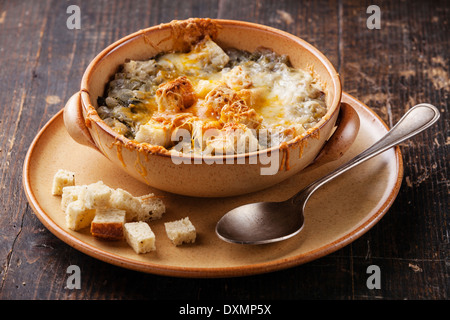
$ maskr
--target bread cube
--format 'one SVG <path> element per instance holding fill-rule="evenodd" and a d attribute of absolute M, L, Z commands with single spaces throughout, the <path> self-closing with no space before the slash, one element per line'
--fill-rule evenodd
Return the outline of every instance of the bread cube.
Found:
<path fill-rule="evenodd" d="M 62 189 L 61 203 L 61 207 L 64 212 L 70 203 L 83 198 L 83 194 L 87 189 L 83 186 L 67 186 Z"/>
<path fill-rule="evenodd" d="M 155 94 L 159 112 L 168 111 L 172 111 L 179 112 L 189 107 L 195 103 L 196 99 L 194 88 L 191 82 L 184 76 L 176 78 L 176 79 L 162 84 L 157 90 Z"/>
<path fill-rule="evenodd" d="M 234 135 L 228 136 L 221 131 L 217 136 L 215 136 L 211 139 L 207 140 L 205 149 L 204 150 L 204 154 L 209 155 L 226 155 L 235 154 L 235 139 Z"/>
<path fill-rule="evenodd" d="M 184 243 L 194 243 L 196 239 L 196 230 L 194 226 L 190 221 L 189 217 L 185 217 L 185 218 L 175 221 L 165 223 L 165 229 L 168 237 L 172 242 L 176 246 L 180 245 Z"/>
<path fill-rule="evenodd" d="M 224 131 L 226 135 L 230 136 L 230 135 L 234 137 L 234 149 L 237 154 L 249 152 L 257 151 L 259 147 L 259 142 L 257 138 L 249 128 L 242 124 L 238 124 L 234 123 L 232 124 L 228 124 L 224 125 Z"/>
<path fill-rule="evenodd" d="M 146 124 L 140 125 L 140 126 L 136 134 L 135 139 L 137 142 L 144 143 L 166 147 L 171 143 L 171 136 L 172 128 L 168 126 L 163 126 L 165 125 L 157 123 L 150 121 Z"/>
<path fill-rule="evenodd" d="M 64 187 L 62 193 L 61 206 L 64 211 L 70 202 L 77 200 L 82 200 L 87 208 L 93 209 L 106 206 L 109 204 L 109 201 L 112 191 L 113 190 L 102 182 L 102 181 L 98 181 L 98 182 L 87 185 L 76 186 L 72 186 Z"/>
<path fill-rule="evenodd" d="M 165 206 L 161 199 L 154 196 L 154 194 L 150 194 L 138 197 L 135 197 L 127 191 L 119 188 L 112 191 L 110 199 L 110 206 L 116 208 L 121 209 L 126 211 L 126 222 L 139 221 L 147 221 L 159 219 L 165 211 Z"/>
<path fill-rule="evenodd" d="M 136 219 L 139 221 L 150 221 L 160 219 L 165 212 L 165 206 L 162 199 L 158 198 L 152 193 L 140 197 L 136 197 L 140 203 L 140 207 L 136 214 L 137 215 Z"/>
<path fill-rule="evenodd" d="M 204 41 L 200 42 L 194 49 L 194 53 L 200 52 L 200 57 L 207 61 L 202 61 L 206 66 L 213 70 L 220 70 L 225 67 L 225 66 L 230 60 L 229 56 L 225 53 L 223 49 L 208 37 Z"/>
<path fill-rule="evenodd" d="M 87 192 L 83 193 L 83 199 L 88 207 L 93 208 L 97 208 L 101 207 L 108 206 L 111 194 L 113 189 L 106 185 L 102 181 L 98 181 L 98 182 L 90 184 L 86 186 Z"/>
<path fill-rule="evenodd" d="M 251 129 L 256 129 L 260 127 L 263 119 L 254 109 L 250 108 L 245 104 L 244 100 L 240 100 L 224 106 L 220 112 L 220 121 L 225 124 L 228 123 L 236 123 L 243 124 Z"/>
<path fill-rule="evenodd" d="M 52 189 L 52 195 L 62 195 L 62 189 L 67 186 L 74 186 L 75 184 L 75 173 L 67 170 L 61 169 L 59 169 L 54 176 L 53 180 Z"/>
<path fill-rule="evenodd" d="M 209 108 L 213 112 L 215 116 L 221 116 L 221 112 L 222 108 L 233 103 L 237 102 L 241 104 L 245 104 L 238 94 L 227 86 L 223 84 L 217 86 L 207 94 L 204 101 L 204 105 Z"/>
<path fill-rule="evenodd" d="M 195 120 L 192 125 L 192 139 L 194 150 L 198 151 L 203 151 L 207 145 L 208 141 L 220 134 L 220 128 L 223 126 L 217 121 L 214 122 L 210 121 Z"/>
<path fill-rule="evenodd" d="M 120 209 L 126 211 L 126 221 L 128 222 L 133 221 L 137 219 L 137 214 L 140 208 L 140 200 L 135 197 L 127 191 L 120 188 L 116 188 L 118 189 L 113 190 L 110 197 L 110 206 L 114 208 Z"/>
<path fill-rule="evenodd" d="M 147 253 L 156 250 L 155 236 L 149 225 L 144 222 L 140 221 L 138 222 L 133 222 L 125 223 L 124 228 L 124 235 L 127 242 L 133 249 L 137 254 Z"/>
<path fill-rule="evenodd" d="M 259 148 L 259 142 L 257 138 L 250 129 L 243 124 L 237 123 L 226 123 L 218 135 L 206 142 L 205 154 L 221 155 L 226 154 L 236 154 L 257 151 Z"/>
<path fill-rule="evenodd" d="M 108 240 L 118 240 L 123 239 L 124 233 L 124 228 L 126 212 L 123 210 L 112 208 L 99 208 L 96 212 L 94 219 L 92 220 L 90 232 L 95 237 Z"/>
<path fill-rule="evenodd" d="M 77 200 L 69 203 L 65 211 L 66 217 L 66 224 L 67 228 L 76 231 L 88 227 L 94 219 L 96 213 L 95 209 L 86 208 L 82 200 Z"/>

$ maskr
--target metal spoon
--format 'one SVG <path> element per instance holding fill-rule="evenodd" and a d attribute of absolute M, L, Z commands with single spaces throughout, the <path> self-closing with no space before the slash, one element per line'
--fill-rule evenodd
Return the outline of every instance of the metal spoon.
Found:
<path fill-rule="evenodd" d="M 285 240 L 299 233 L 304 226 L 304 211 L 306 204 L 312 193 L 324 184 L 352 168 L 423 131 L 437 121 L 440 116 L 438 109 L 430 104 L 421 103 L 410 109 L 388 133 L 377 142 L 345 164 L 308 186 L 288 200 L 281 202 L 262 202 L 247 204 L 231 210 L 220 219 L 216 226 L 216 233 L 223 241 L 242 244 L 263 244 Z"/>

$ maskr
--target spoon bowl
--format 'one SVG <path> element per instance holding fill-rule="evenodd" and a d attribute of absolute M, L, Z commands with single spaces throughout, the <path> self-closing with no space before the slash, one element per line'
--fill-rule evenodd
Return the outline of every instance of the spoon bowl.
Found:
<path fill-rule="evenodd" d="M 245 244 L 260 244 L 278 241 L 289 238 L 300 232 L 304 223 L 303 209 L 294 204 L 292 200 L 280 202 L 260 202 L 247 204 L 236 208 L 228 212 L 219 222 L 216 229 L 218 236 L 222 239 L 229 242 Z"/>
<path fill-rule="evenodd" d="M 421 132 L 429 127 L 439 119 L 440 114 L 437 108 L 430 104 L 422 103 L 411 108 L 387 134 L 370 147 L 345 164 L 311 184 L 287 200 L 280 202 L 262 202 L 246 204 L 233 209 L 224 215 L 218 222 L 216 226 L 216 233 L 219 238 L 227 242 L 242 244 L 263 244 L 281 241 L 292 237 L 300 232 L 304 225 L 304 211 L 308 200 L 313 193 L 324 184 L 345 172 Z"/>

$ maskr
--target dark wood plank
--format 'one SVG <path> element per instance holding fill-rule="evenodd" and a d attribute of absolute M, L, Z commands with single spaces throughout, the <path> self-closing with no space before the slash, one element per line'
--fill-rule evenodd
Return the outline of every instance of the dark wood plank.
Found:
<path fill-rule="evenodd" d="M 27 19 L 31 11 L 42 14 L 47 10 L 45 4 L 33 3 L 26 7 L 10 2 L 2 4 L 0 11 L 0 36 L 2 63 L 2 75 L 0 95 L 2 116 L 0 124 L 0 161 L 1 165 L 0 184 L 1 195 L 0 202 L 1 211 L 0 220 L 2 227 L 0 233 L 0 255 L 2 282 L 2 288 L 7 279 L 7 275 L 14 260 L 15 246 L 22 231 L 24 213 L 28 206 L 21 185 L 22 159 L 39 125 L 40 113 L 36 105 L 39 97 L 29 94 L 28 90 L 35 79 L 34 74 L 40 54 L 42 35 L 45 23 L 41 18 L 31 21 Z M 16 40 L 21 38 L 27 39 L 23 43 Z"/>
<path fill-rule="evenodd" d="M 382 298 L 446 298 L 447 290 L 446 278 L 441 276 L 446 267 L 445 262 L 448 257 L 448 239 L 446 233 L 448 227 L 445 214 L 448 210 L 448 182 L 446 175 L 448 164 L 447 145 L 445 136 L 448 129 L 447 105 L 449 88 L 448 67 L 448 38 L 441 36 L 448 33 L 448 22 L 444 19 L 450 8 L 443 2 L 419 2 L 383 2 L 379 5 L 381 10 L 381 30 L 364 28 L 368 15 L 360 3 L 344 3 L 342 21 L 342 58 L 341 73 L 345 90 L 354 95 L 371 107 L 390 127 L 397 122 L 404 113 L 415 104 L 423 102 L 434 104 L 444 113 L 437 125 L 418 136 L 402 144 L 404 164 L 404 180 L 401 191 L 392 209 L 367 236 L 351 245 L 355 252 L 359 244 L 370 243 L 373 256 L 389 264 L 388 273 L 396 278 Z M 401 290 L 407 282 L 408 290 Z M 424 285 L 429 289 L 423 292 Z"/>

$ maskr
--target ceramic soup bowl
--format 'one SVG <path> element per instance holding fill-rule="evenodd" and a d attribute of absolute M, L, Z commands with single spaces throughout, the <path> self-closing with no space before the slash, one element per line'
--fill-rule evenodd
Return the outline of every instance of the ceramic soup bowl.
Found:
<path fill-rule="evenodd" d="M 327 162 L 339 158 L 353 142 L 359 129 L 359 119 L 355 111 L 348 105 L 341 103 L 342 90 L 339 76 L 334 67 L 324 55 L 311 45 L 298 37 L 274 28 L 247 22 L 227 20 L 199 19 L 189 19 L 159 25 L 142 30 L 127 36 L 110 45 L 96 56 L 88 66 L 82 78 L 80 90 L 69 99 L 64 109 L 64 119 L 66 128 L 74 140 L 97 150 L 132 176 L 154 188 L 177 194 L 201 197 L 220 197 L 238 195 L 257 191 L 274 185 L 296 174 L 315 161 Z M 173 155 L 163 148 L 135 142 L 115 132 L 97 114 L 97 98 L 104 95 L 106 85 L 119 68 L 127 59 L 140 60 L 150 59 L 159 53 L 183 49 L 187 41 L 205 36 L 210 35 L 221 48 L 236 48 L 252 52 L 261 47 L 269 48 L 279 54 L 287 55 L 293 67 L 311 71 L 325 87 L 327 113 L 316 125 L 294 139 L 268 149 L 243 154 L 216 156 L 205 156 L 185 154 Z"/>

